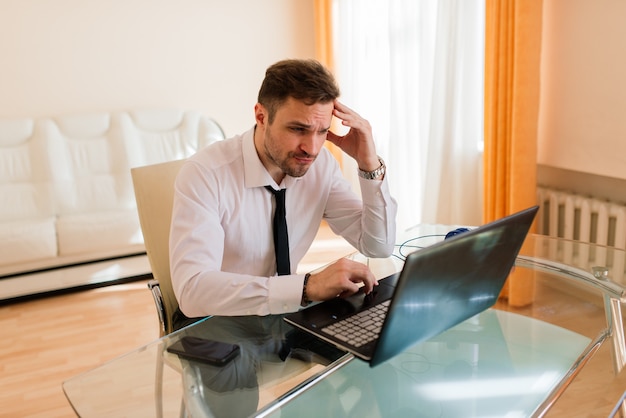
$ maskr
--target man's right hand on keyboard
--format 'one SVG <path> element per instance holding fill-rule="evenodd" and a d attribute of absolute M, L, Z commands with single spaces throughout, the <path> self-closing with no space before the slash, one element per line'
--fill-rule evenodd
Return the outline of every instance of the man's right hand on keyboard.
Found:
<path fill-rule="evenodd" d="M 335 297 L 346 297 L 358 292 L 362 285 L 365 294 L 369 294 L 378 283 L 378 282 L 367 265 L 348 259 L 342 258 L 321 271 L 310 275 L 306 288 L 306 294 L 309 300 L 314 301 L 319 301 L 331 299 Z"/>

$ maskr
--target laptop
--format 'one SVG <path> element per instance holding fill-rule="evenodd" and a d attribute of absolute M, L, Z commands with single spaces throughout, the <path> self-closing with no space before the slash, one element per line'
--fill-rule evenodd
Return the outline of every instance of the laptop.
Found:
<path fill-rule="evenodd" d="M 284 317 L 286 322 L 336 346 L 375 366 L 395 356 L 411 346 L 434 337 L 494 305 L 507 278 L 538 210 L 538 205 L 525 210 L 457 235 L 407 255 L 402 271 L 383 279 L 368 296 L 361 291 L 347 298 L 337 298 L 319 303 Z M 348 335 L 352 330 L 364 335 L 358 336 Z"/>

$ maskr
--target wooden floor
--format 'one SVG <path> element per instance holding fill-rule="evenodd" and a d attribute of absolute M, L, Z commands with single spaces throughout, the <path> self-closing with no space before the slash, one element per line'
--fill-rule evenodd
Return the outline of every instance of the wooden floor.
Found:
<path fill-rule="evenodd" d="M 70 417 L 75 415 L 62 391 L 62 382 L 158 338 L 158 326 L 155 308 L 145 281 L 79 292 L 9 305 L 0 307 L 0 327 L 6 334 L 0 349 L 0 417 Z M 607 417 L 613 406 L 626 387 L 625 371 L 615 378 L 611 365 L 610 348 L 605 344 L 577 377 L 548 417 Z M 327 230 L 321 230 L 318 239 L 303 262 L 302 269 L 311 270 L 353 250 Z M 585 319 L 598 321 L 598 306 L 591 306 L 587 312 L 573 312 L 564 303 L 565 308 L 546 310 L 530 307 L 514 310 L 503 305 L 499 307 L 555 322 L 563 321 L 563 326 L 585 327 Z M 552 297 L 547 292 L 541 297 Z"/>

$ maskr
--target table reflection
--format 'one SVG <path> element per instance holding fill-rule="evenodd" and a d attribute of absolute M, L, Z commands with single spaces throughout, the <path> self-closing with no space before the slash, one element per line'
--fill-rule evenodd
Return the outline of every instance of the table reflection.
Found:
<path fill-rule="evenodd" d="M 181 372 L 183 379 L 185 405 L 192 416 L 241 417 L 253 415 L 262 403 L 260 399 L 260 387 L 263 381 L 273 380 L 271 376 L 282 377 L 300 373 L 314 365 L 326 366 L 339 359 L 347 353 L 289 326 L 280 314 L 271 316 L 212 317 L 202 326 L 192 326 L 163 346 L 163 350 L 184 336 L 193 336 L 216 341 L 238 344 L 240 348 L 240 354 L 226 365 L 216 366 L 201 362 L 187 360 L 180 358 Z M 167 357 L 172 358 L 168 352 Z"/>

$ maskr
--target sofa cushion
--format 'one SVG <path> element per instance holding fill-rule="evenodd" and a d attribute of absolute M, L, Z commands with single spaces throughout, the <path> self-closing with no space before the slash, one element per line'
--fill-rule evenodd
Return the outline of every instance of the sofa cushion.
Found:
<path fill-rule="evenodd" d="M 123 138 L 114 119 L 107 114 L 87 114 L 78 116 L 56 118 L 45 126 L 45 131 L 51 142 L 50 163 L 52 170 L 55 201 L 57 205 L 57 213 L 61 216 L 110 210 L 133 209 L 135 205 L 129 166 L 127 160 Z"/>
<path fill-rule="evenodd" d="M 134 246 L 143 242 L 139 221 L 136 209 L 116 210 L 67 215 L 59 216 L 56 226 L 58 237 L 59 255 L 64 256 L 83 253 L 97 252 Z"/>
<path fill-rule="evenodd" d="M 0 223 L 0 265 L 7 265 L 54 257 L 57 257 L 57 244 L 55 228 L 55 217 L 49 217 L 49 218 L 19 221 L 4 222 Z"/>
<path fill-rule="evenodd" d="M 142 109 L 120 115 L 120 127 L 126 140 L 127 153 L 131 167 L 155 164 L 167 161 L 177 160 L 189 157 L 202 148 L 214 142 L 224 139 L 224 134 L 220 126 L 214 121 L 196 111 L 182 111 L 178 109 Z"/>
<path fill-rule="evenodd" d="M 17 220 L 15 221 L 51 216 L 54 212 L 54 206 L 50 191 L 50 186 L 48 182 L 42 182 L 34 181 L 30 183 L 26 182 L 17 182 L 14 184 L 0 184 L 0 219 L 4 221 Z"/>
<path fill-rule="evenodd" d="M 27 119 L 17 119 L 15 120 L 0 120 L 0 220 L 4 222 L 15 220 L 38 219 L 50 217 L 54 214 L 54 206 L 50 186 L 50 171 L 47 162 L 48 149 L 46 139 L 37 133 L 33 120 Z"/>

